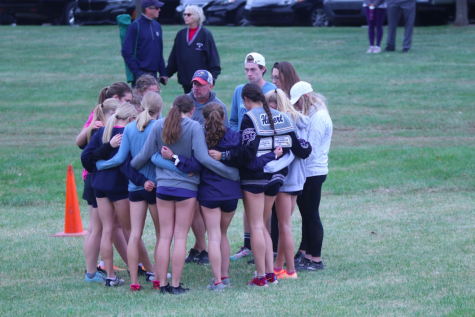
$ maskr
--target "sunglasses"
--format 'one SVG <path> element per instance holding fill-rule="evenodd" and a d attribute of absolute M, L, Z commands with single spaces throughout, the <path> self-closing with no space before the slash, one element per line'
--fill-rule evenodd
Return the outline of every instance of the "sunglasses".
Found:
<path fill-rule="evenodd" d="M 148 8 L 154 10 L 159 10 L 159 8 L 152 6 Z"/>
<path fill-rule="evenodd" d="M 193 15 L 190 13 L 184 13 L 183 16 L 191 17 Z"/>

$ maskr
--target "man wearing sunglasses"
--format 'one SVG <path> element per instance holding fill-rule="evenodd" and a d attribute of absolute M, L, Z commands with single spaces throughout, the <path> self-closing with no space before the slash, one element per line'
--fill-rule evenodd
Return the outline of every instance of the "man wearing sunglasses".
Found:
<path fill-rule="evenodd" d="M 149 74 L 156 78 L 158 72 L 160 75 L 159 80 L 166 85 L 168 79 L 163 56 L 163 36 L 161 25 L 155 20 L 159 17 L 160 8 L 165 4 L 156 0 L 141 0 L 142 16 L 131 24 L 128 28 L 127 33 L 122 48 L 122 55 L 126 64 L 134 75 L 134 81 L 132 85 L 134 87 L 137 79 L 144 74 Z"/>

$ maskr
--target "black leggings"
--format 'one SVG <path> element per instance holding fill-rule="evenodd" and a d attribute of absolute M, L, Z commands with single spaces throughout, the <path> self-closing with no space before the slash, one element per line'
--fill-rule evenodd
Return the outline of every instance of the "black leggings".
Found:
<path fill-rule="evenodd" d="M 324 232 L 319 213 L 319 208 L 321 197 L 321 193 L 322 185 L 326 179 L 326 175 L 308 177 L 305 182 L 302 194 L 297 197 L 297 204 L 301 213 L 302 223 L 302 238 L 299 250 L 304 250 L 308 254 L 314 257 L 320 257 L 321 255 L 322 244 Z"/>

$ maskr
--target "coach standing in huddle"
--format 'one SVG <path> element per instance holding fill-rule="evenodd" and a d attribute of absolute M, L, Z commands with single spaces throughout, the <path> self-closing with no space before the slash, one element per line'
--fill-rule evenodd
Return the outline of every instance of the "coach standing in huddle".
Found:
<path fill-rule="evenodd" d="M 159 17 L 160 8 L 165 4 L 156 0 L 141 0 L 142 16 L 128 27 L 127 33 L 122 48 L 122 55 L 126 64 L 134 75 L 133 88 L 136 81 L 142 74 L 150 74 L 157 79 L 157 71 L 160 75 L 159 79 L 166 84 L 168 80 L 163 55 L 163 36 L 161 25 L 155 19 Z"/>
<path fill-rule="evenodd" d="M 168 64 L 166 70 L 170 77 L 175 73 L 178 73 L 178 81 L 182 86 L 185 94 L 191 93 L 192 88 L 191 81 L 196 70 L 206 70 L 210 72 L 214 80 L 216 80 L 221 71 L 219 55 L 212 35 L 210 31 L 201 26 L 205 19 L 202 8 L 195 5 L 188 5 L 184 11 L 184 20 L 187 27 L 179 31 L 176 36 L 173 47 L 168 60 Z"/>

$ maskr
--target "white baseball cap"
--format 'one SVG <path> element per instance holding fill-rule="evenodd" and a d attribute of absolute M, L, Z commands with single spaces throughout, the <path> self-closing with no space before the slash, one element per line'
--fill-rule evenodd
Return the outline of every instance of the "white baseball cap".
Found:
<path fill-rule="evenodd" d="M 253 52 L 248 54 L 247 54 L 244 62 L 245 64 L 248 63 L 254 63 L 265 67 L 265 59 L 262 55 L 258 53 Z M 252 55 L 253 61 L 248 61 L 248 57 Z"/>
<path fill-rule="evenodd" d="M 303 81 L 299 81 L 291 87 L 290 92 L 290 100 L 292 104 L 293 104 L 297 103 L 301 96 L 308 93 L 313 92 L 312 86 L 308 83 Z"/>

